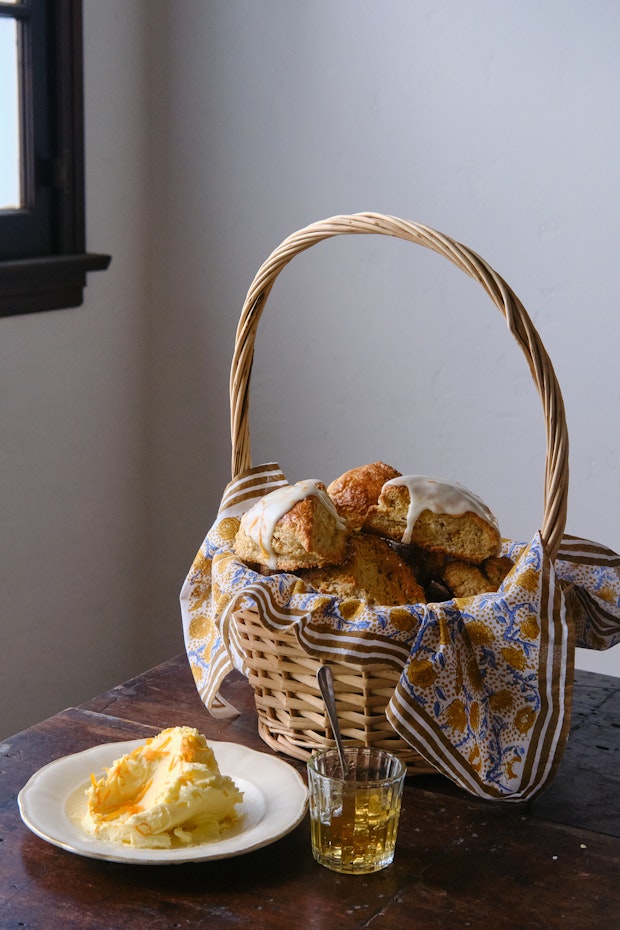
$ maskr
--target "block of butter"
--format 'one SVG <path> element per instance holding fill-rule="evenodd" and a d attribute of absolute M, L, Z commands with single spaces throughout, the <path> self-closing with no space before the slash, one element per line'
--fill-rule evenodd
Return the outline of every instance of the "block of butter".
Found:
<path fill-rule="evenodd" d="M 135 847 L 166 848 L 205 842 L 217 839 L 240 818 L 235 808 L 244 797 L 231 778 L 221 774 L 215 757 L 204 736 L 195 729 L 187 727 L 167 728 L 129 753 L 113 762 L 100 779 L 91 774 L 91 784 L 87 791 L 87 811 L 82 821 L 82 827 L 86 832 L 106 841 Z"/>

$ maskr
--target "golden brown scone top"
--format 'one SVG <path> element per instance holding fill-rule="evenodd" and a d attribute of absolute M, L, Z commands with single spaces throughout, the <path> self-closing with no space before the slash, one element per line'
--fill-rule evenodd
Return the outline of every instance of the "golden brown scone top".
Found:
<path fill-rule="evenodd" d="M 410 543 L 430 551 L 476 564 L 491 556 L 498 556 L 501 545 L 501 538 L 496 519 L 483 502 L 465 488 L 421 476 L 400 476 L 395 480 L 385 484 L 379 497 L 378 504 L 370 509 L 363 528 L 398 542 Z M 452 506 L 451 497 L 458 501 L 456 509 Z M 423 495 L 426 487 L 430 491 L 428 499 Z M 417 494 L 417 500 L 413 499 L 412 494 Z"/>
<path fill-rule="evenodd" d="M 392 606 L 421 603 L 425 601 L 424 591 L 418 583 L 413 572 L 384 539 L 362 533 L 353 533 L 350 538 L 345 561 L 340 565 L 302 571 L 297 573 L 320 592 L 344 598 L 355 597 L 366 601 L 372 605 Z"/>
<path fill-rule="evenodd" d="M 363 526 L 370 508 L 377 504 L 382 488 L 386 481 L 401 476 L 399 471 L 380 461 L 348 470 L 328 485 L 327 492 L 332 500 L 338 512 L 347 522 L 351 529 L 358 530 Z"/>
<path fill-rule="evenodd" d="M 305 567 L 312 567 L 341 562 L 345 557 L 348 532 L 326 492 L 325 485 L 321 482 L 308 480 L 273 491 L 259 500 L 243 516 L 233 544 L 233 550 L 237 556 L 247 562 L 258 564 L 271 570 L 292 571 Z"/>

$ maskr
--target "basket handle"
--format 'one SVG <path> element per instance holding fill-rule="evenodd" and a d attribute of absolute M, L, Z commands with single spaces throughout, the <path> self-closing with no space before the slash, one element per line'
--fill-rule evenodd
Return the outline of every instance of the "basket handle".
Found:
<path fill-rule="evenodd" d="M 481 285 L 505 318 L 509 329 L 519 344 L 527 360 L 542 403 L 546 424 L 546 459 L 543 520 L 540 533 L 551 558 L 555 559 L 565 529 L 568 491 L 568 439 L 563 399 L 551 362 L 536 330 L 522 304 L 507 284 L 481 257 L 453 239 L 431 228 L 383 214 L 361 213 L 332 217 L 312 224 L 290 235 L 277 247 L 260 267 L 248 292 L 238 325 L 230 377 L 230 404 L 232 453 L 231 470 L 233 478 L 252 466 L 248 418 L 249 408 L 249 390 L 256 332 L 264 306 L 279 273 L 298 254 L 325 239 L 346 234 L 375 234 L 388 235 L 422 245 L 444 256 Z"/>

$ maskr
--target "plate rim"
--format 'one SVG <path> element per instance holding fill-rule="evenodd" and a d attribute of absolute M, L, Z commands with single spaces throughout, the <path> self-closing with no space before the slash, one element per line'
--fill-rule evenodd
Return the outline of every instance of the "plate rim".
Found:
<path fill-rule="evenodd" d="M 46 778 L 59 774 L 57 770 L 80 763 L 80 756 L 86 762 L 89 757 L 103 754 L 105 758 L 98 765 L 110 764 L 120 756 L 143 744 L 148 737 L 99 743 L 85 749 L 64 755 L 43 765 L 32 774 L 18 793 L 17 802 L 22 821 L 31 832 L 50 844 L 82 857 L 132 865 L 172 865 L 213 861 L 240 856 L 272 844 L 292 832 L 304 819 L 308 806 L 308 789 L 300 773 L 288 762 L 275 755 L 232 741 L 206 739 L 216 756 L 227 751 L 241 752 L 242 756 L 259 756 L 262 763 L 279 771 L 282 776 L 288 778 L 295 792 L 290 800 L 290 817 L 279 830 L 259 835 L 254 842 L 243 845 L 243 831 L 238 834 L 239 844 L 225 850 L 218 849 L 218 841 L 171 849 L 143 849 L 97 840 L 84 833 L 84 844 L 72 842 L 58 835 L 58 828 L 47 832 L 41 818 L 34 816 L 29 806 L 30 798 L 45 787 Z M 249 773 L 233 772 L 228 769 L 225 774 L 243 779 L 269 798 L 282 797 L 281 790 L 272 788 L 273 779 L 256 781 L 256 771 L 251 769 Z M 65 821 L 68 829 L 75 828 L 64 808 L 70 795 L 87 781 L 93 766 L 89 766 L 83 777 L 75 776 L 70 779 L 58 800 L 63 807 L 60 819 Z"/>

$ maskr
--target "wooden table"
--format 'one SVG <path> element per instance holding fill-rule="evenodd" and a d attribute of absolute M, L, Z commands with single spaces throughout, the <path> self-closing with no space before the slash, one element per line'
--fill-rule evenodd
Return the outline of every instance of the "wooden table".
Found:
<path fill-rule="evenodd" d="M 124 865 L 80 857 L 45 843 L 22 825 L 15 796 L 34 771 L 51 760 L 102 742 L 146 737 L 169 725 L 194 725 L 211 739 L 234 741 L 269 752 L 257 735 L 252 695 L 245 680 L 235 672 L 225 683 L 224 693 L 242 712 L 238 718 L 224 722 L 211 719 L 200 703 L 185 657 L 181 655 L 81 706 L 68 709 L 0 744 L 0 929 L 5 930 L 57 930 L 103 928 L 135 930 L 236 927 L 297 928 L 423 928 L 427 930 L 442 928 L 605 930 L 620 928 L 620 679 L 577 672 L 571 739 L 555 782 L 537 801 L 525 804 L 480 801 L 461 792 L 440 776 L 419 776 L 407 780 L 395 862 L 389 868 L 369 876 L 340 876 L 317 865 L 311 856 L 308 817 L 292 833 L 272 845 L 237 858 L 171 866 Z M 292 762 L 303 773 L 304 764 Z"/>

